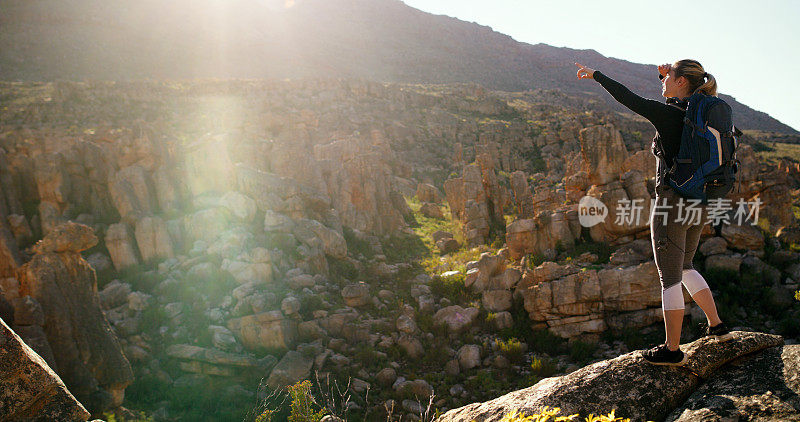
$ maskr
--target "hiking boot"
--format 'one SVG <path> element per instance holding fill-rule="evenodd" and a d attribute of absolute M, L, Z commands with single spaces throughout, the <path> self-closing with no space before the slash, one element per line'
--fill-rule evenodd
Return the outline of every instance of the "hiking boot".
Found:
<path fill-rule="evenodd" d="M 705 336 L 708 337 L 710 336 L 714 338 L 719 342 L 724 342 L 730 340 L 732 337 L 732 335 L 724 323 L 724 322 L 714 326 L 706 325 Z"/>
<path fill-rule="evenodd" d="M 642 357 L 647 361 L 653 364 L 658 365 L 679 366 L 685 364 L 688 360 L 688 355 L 679 349 L 675 351 L 670 351 L 665 343 L 642 352 Z"/>

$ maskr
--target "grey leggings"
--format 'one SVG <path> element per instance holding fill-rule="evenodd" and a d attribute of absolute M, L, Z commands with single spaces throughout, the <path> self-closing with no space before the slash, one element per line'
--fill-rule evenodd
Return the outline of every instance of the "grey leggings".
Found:
<path fill-rule="evenodd" d="M 708 214 L 707 205 L 699 204 L 693 207 L 700 210 L 699 224 L 695 221 L 686 221 L 686 208 L 680 210 L 680 217 L 684 219 L 682 223 L 675 220 L 679 217 L 678 203 L 681 197 L 668 185 L 656 187 L 656 201 L 651 210 L 651 240 L 653 247 L 655 263 L 657 267 L 662 290 L 681 282 L 683 269 L 693 269 L 692 261 L 696 251 L 701 233 L 707 219 Z M 682 200 L 685 208 L 688 204 L 688 199 Z M 659 212 L 666 211 L 666 216 Z"/>

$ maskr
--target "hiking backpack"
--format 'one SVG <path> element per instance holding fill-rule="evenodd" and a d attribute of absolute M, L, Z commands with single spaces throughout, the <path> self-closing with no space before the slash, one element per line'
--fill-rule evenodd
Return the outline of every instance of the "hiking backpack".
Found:
<path fill-rule="evenodd" d="M 727 103 L 718 97 L 695 93 L 688 98 L 683 130 L 679 150 L 671 167 L 667 172 L 666 181 L 677 193 L 686 198 L 698 199 L 704 204 L 713 199 L 723 198 L 732 190 L 740 164 L 736 157 L 736 152 L 742 132 L 733 125 L 731 108 Z"/>

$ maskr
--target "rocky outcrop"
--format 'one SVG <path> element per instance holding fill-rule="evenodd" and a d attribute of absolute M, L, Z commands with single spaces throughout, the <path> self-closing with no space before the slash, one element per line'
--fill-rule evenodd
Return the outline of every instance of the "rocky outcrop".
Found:
<path fill-rule="evenodd" d="M 19 253 L 17 242 L 11 231 L 7 227 L 4 221 L 0 221 L 0 277 L 5 277 L 12 276 L 18 267 L 22 265 L 22 260 Z M 4 216 L 0 213 L 0 220 Z"/>
<path fill-rule="evenodd" d="M 587 333 L 600 333 L 608 329 L 621 329 L 625 327 L 644 327 L 659 321 L 661 317 L 661 289 L 657 282 L 658 274 L 654 262 L 650 261 L 634 266 L 582 271 L 575 265 L 560 266 L 551 262 L 546 262 L 531 271 L 516 288 L 515 293 L 523 298 L 525 308 L 531 319 L 561 337 L 572 337 Z"/>
<path fill-rule="evenodd" d="M 464 165 L 461 177 L 448 179 L 444 184 L 445 195 L 453 217 L 461 221 L 463 230 L 467 243 L 472 246 L 484 243 L 491 230 L 492 226 L 504 226 L 503 208 L 510 199 L 507 191 L 498 184 L 493 163 L 489 155 L 485 153 L 477 157 L 478 163 Z"/>
<path fill-rule="evenodd" d="M 86 421 L 90 415 L 68 390 L 59 377 L 36 352 L 35 352 L 0 319 L 0 421 Z"/>
<path fill-rule="evenodd" d="M 428 183 L 420 183 L 417 187 L 415 194 L 418 199 L 423 202 L 438 203 L 442 200 L 442 195 L 438 188 Z"/>
<path fill-rule="evenodd" d="M 610 124 L 587 127 L 579 131 L 581 151 L 590 183 L 596 185 L 603 185 L 618 179 L 618 175 L 622 173 L 624 165 L 628 157 L 628 153 L 619 130 Z"/>
<path fill-rule="evenodd" d="M 170 346 L 166 350 L 166 354 L 170 357 L 178 360 L 181 368 L 184 372 L 222 376 L 234 376 L 241 373 L 242 371 L 263 370 L 268 366 L 275 363 L 275 358 L 269 355 L 265 363 L 260 362 L 251 356 L 242 354 L 237 354 L 214 349 L 185 344 L 175 344 Z"/>
<path fill-rule="evenodd" d="M 718 343 L 710 339 L 704 338 L 681 347 L 689 356 L 689 361 L 685 367 L 667 367 L 648 364 L 641 356 L 640 351 L 631 352 L 610 360 L 598 362 L 563 376 L 547 378 L 530 387 L 516 391 L 483 403 L 475 403 L 449 411 L 437 418 L 437 422 L 458 421 L 499 421 L 507 414 L 517 410 L 529 414 L 541 412 L 545 406 L 561 408 L 563 415 L 578 414 L 584 417 L 590 414 L 605 413 L 615 409 L 616 415 L 635 420 L 663 420 L 669 413 L 678 408 L 697 390 L 703 380 L 717 373 L 730 362 L 737 358 L 781 345 L 783 341 L 781 337 L 767 334 L 736 331 L 732 340 L 725 343 Z"/>
<path fill-rule="evenodd" d="M 636 236 L 643 237 L 649 229 L 649 219 L 651 211 L 651 198 L 642 175 L 635 169 L 621 176 L 621 181 L 616 180 L 602 185 L 594 185 L 587 191 L 586 195 L 597 199 L 605 205 L 608 210 L 608 214 L 602 222 L 590 227 L 590 235 L 594 241 L 616 244 L 633 240 Z"/>
<path fill-rule="evenodd" d="M 392 197 L 395 190 L 389 162 L 392 158 L 393 154 L 386 140 L 379 136 L 373 136 L 370 141 L 359 137 L 337 140 L 327 144 L 314 146 L 314 157 L 318 161 L 332 206 L 337 210 L 343 224 L 370 234 L 388 234 L 407 226 L 399 210 L 394 206 Z"/>
<path fill-rule="evenodd" d="M 48 342 L 53 350 L 56 364 L 55 370 L 78 399 L 93 412 L 118 406 L 123 402 L 125 388 L 133 381 L 132 370 L 100 307 L 95 272 L 79 253 L 93 246 L 98 242 L 92 230 L 86 226 L 70 222 L 57 227 L 34 247 L 36 255 L 18 271 L 21 296 L 28 295 L 40 303 L 45 317 L 44 329 Z"/>
<path fill-rule="evenodd" d="M 528 184 L 526 173 L 522 171 L 517 171 L 512 173 L 510 183 L 514 196 L 514 200 L 516 207 L 516 214 L 520 219 L 533 218 L 535 215 L 534 199 Z"/>
<path fill-rule="evenodd" d="M 533 218 L 529 219 L 519 219 L 508 224 L 506 228 L 506 242 L 510 257 L 516 260 L 527 254 L 539 254 L 548 249 L 555 249 L 559 247 L 568 248 L 572 246 L 580 235 L 581 231 L 577 212 L 573 210 L 562 209 L 554 211 L 542 211 Z"/>
<path fill-rule="evenodd" d="M 800 345 L 785 345 L 780 347 L 771 347 L 760 353 L 741 357 L 715 372 L 681 405 L 667 416 L 665 420 L 669 422 L 685 422 L 707 420 L 774 420 L 779 421 L 800 420 Z"/>

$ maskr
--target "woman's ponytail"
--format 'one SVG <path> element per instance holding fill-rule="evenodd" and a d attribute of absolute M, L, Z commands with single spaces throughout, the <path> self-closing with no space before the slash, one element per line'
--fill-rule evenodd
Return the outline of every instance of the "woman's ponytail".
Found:
<path fill-rule="evenodd" d="M 716 96 L 717 94 L 717 84 L 715 78 L 710 73 L 705 73 L 705 79 L 704 83 L 695 89 L 693 93 L 700 92 L 704 93 L 705 95 Z"/>

